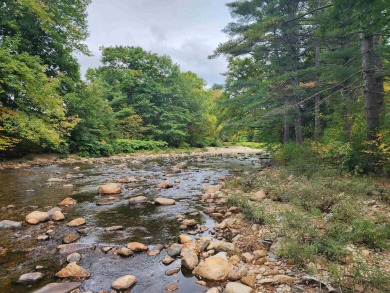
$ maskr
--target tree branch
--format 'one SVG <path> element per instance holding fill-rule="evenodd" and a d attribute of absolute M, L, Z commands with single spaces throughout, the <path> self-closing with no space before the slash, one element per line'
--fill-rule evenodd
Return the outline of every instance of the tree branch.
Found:
<path fill-rule="evenodd" d="M 285 24 L 299 19 L 304 17 L 305 16 L 313 13 L 317 11 L 325 9 L 334 5 L 335 4 L 327 4 L 329 5 L 325 5 L 312 10 L 305 13 L 295 18 L 289 20 L 283 21 L 283 24 Z"/>

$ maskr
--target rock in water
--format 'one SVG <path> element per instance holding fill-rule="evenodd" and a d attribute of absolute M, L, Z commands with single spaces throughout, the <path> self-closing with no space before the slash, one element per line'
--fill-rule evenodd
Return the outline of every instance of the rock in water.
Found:
<path fill-rule="evenodd" d="M 116 290 L 126 290 L 133 286 L 137 281 L 137 279 L 135 276 L 131 275 L 125 275 L 127 276 L 123 276 L 117 279 L 112 283 L 111 287 Z"/>
<path fill-rule="evenodd" d="M 177 244 L 178 243 L 174 243 L 168 248 L 167 253 L 168 255 L 172 257 L 176 257 L 176 256 L 180 255 L 181 251 L 183 245 Z"/>
<path fill-rule="evenodd" d="M 76 241 L 80 239 L 80 236 L 76 234 L 72 234 L 74 233 L 66 235 L 63 239 L 63 243 L 66 244 L 68 244 Z"/>
<path fill-rule="evenodd" d="M 0 230 L 14 229 L 17 228 L 21 227 L 21 223 L 19 222 L 8 220 L 2 220 L 4 221 L 0 221 Z"/>
<path fill-rule="evenodd" d="M 72 227 L 76 227 L 82 225 L 86 223 L 86 220 L 83 218 L 79 218 L 75 219 L 67 223 L 67 226 Z"/>
<path fill-rule="evenodd" d="M 60 206 L 74 205 L 78 202 L 77 201 L 69 197 L 66 198 L 62 201 L 59 203 L 59 207 Z"/>
<path fill-rule="evenodd" d="M 252 293 L 254 292 L 252 288 L 237 282 L 231 282 L 227 284 L 224 292 L 227 293 Z"/>
<path fill-rule="evenodd" d="M 52 220 L 57 221 L 61 221 L 65 219 L 65 217 L 61 211 L 57 211 L 53 213 L 51 217 Z"/>
<path fill-rule="evenodd" d="M 198 265 L 199 261 L 197 254 L 193 251 L 188 251 L 183 257 L 181 261 L 182 266 L 190 270 L 192 270 Z"/>
<path fill-rule="evenodd" d="M 173 184 L 168 181 L 164 181 L 162 182 L 156 186 L 157 188 L 161 189 L 165 189 L 172 188 L 173 186 Z"/>
<path fill-rule="evenodd" d="M 148 199 L 146 198 L 148 197 L 142 196 L 138 196 L 136 197 L 130 198 L 129 200 L 129 204 L 134 205 L 141 203 L 146 203 Z"/>
<path fill-rule="evenodd" d="M 46 212 L 35 211 L 33 212 L 32 212 L 25 217 L 25 221 L 30 224 L 36 225 L 37 224 L 45 221 L 49 219 L 49 214 Z"/>
<path fill-rule="evenodd" d="M 99 186 L 98 191 L 99 194 L 109 195 L 114 194 L 120 194 L 122 191 L 121 187 L 119 184 L 115 183 L 111 183 L 107 184 Z"/>
<path fill-rule="evenodd" d="M 88 278 L 90 275 L 90 273 L 88 272 L 80 266 L 78 265 L 74 262 L 70 263 L 64 268 L 54 275 L 60 278 Z"/>
<path fill-rule="evenodd" d="M 26 284 L 27 283 L 32 283 L 37 281 L 43 278 L 44 274 L 40 272 L 32 272 L 34 273 L 29 273 L 21 275 L 18 280 L 18 283 Z"/>
<path fill-rule="evenodd" d="M 76 253 L 73 253 L 67 256 L 67 261 L 68 263 L 77 262 L 81 259 L 81 255 L 80 254 L 75 252 Z"/>
<path fill-rule="evenodd" d="M 193 274 L 197 275 L 205 279 L 213 281 L 220 281 L 225 280 L 234 267 L 228 260 L 217 256 L 207 258 L 204 262 L 203 262 L 198 265 L 193 272 Z"/>
<path fill-rule="evenodd" d="M 175 201 L 174 199 L 164 198 L 156 198 L 155 200 L 155 204 L 158 205 L 175 205 Z"/>
<path fill-rule="evenodd" d="M 37 290 L 32 293 L 68 293 L 80 287 L 82 283 L 78 282 L 70 282 L 68 283 L 51 283 L 38 290 Z"/>
<path fill-rule="evenodd" d="M 141 243 L 137 242 L 131 242 L 127 244 L 127 248 L 130 249 L 135 252 L 143 251 L 147 251 L 148 249 L 148 247 Z"/>
<path fill-rule="evenodd" d="M 117 251 L 117 254 L 123 257 L 127 257 L 132 255 L 135 253 L 132 250 L 125 247 L 122 248 Z"/>

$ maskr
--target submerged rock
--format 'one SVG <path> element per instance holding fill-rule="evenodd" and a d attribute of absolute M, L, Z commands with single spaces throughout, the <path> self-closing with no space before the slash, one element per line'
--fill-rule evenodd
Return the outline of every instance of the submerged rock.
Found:
<path fill-rule="evenodd" d="M 182 248 L 183 245 L 175 243 L 173 243 L 167 250 L 168 255 L 172 257 L 176 257 L 176 256 L 180 255 Z"/>
<path fill-rule="evenodd" d="M 66 235 L 63 239 L 63 243 L 66 244 L 68 244 L 76 241 L 80 239 L 80 236 L 76 234 L 72 234 L 74 233 Z"/>
<path fill-rule="evenodd" d="M 59 249 L 59 254 L 70 254 L 79 251 L 92 249 L 93 247 L 93 246 L 89 244 L 76 243 L 73 243 L 69 244 L 63 244 L 56 247 Z"/>
<path fill-rule="evenodd" d="M 67 256 L 67 262 L 69 263 L 76 262 L 76 263 L 81 259 L 81 255 L 80 254 L 75 252 L 76 253 L 73 253 Z"/>
<path fill-rule="evenodd" d="M 21 223 L 19 222 L 8 220 L 2 220 L 4 221 L 0 221 L 0 230 L 14 229 L 17 228 L 21 227 Z"/>
<path fill-rule="evenodd" d="M 51 283 L 38 290 L 37 290 L 32 293 L 68 293 L 80 287 L 82 283 L 78 282 L 70 282 L 68 283 Z"/>

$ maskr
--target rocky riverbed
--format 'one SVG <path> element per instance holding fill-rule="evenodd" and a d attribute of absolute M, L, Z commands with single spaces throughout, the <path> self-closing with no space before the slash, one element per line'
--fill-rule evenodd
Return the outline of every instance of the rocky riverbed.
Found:
<path fill-rule="evenodd" d="M 311 284 L 325 288 L 327 284 L 309 278 L 275 254 L 273 248 L 278 244 L 258 241 L 271 232 L 260 225 L 250 223 L 245 220 L 238 207 L 226 207 L 226 195 L 241 192 L 227 189 L 225 182 L 233 176 L 249 174 L 264 167 L 271 162 L 264 152 L 245 149 L 221 149 L 207 153 L 163 155 L 147 155 L 68 161 L 56 164 L 52 161 L 44 166 L 32 165 L 3 170 L 0 174 L 0 205 L 1 209 L 0 226 L 0 292 L 155 292 L 206 292 L 210 293 L 291 292 L 332 292 L 331 286 L 326 289 L 313 288 Z M 259 191 L 250 195 L 253 201 L 264 200 L 264 195 Z"/>

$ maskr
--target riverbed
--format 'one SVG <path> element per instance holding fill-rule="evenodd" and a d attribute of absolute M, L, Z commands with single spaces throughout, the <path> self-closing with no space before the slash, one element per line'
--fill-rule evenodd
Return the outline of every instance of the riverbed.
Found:
<path fill-rule="evenodd" d="M 196 283 L 196 278 L 184 270 L 173 276 L 165 276 L 165 270 L 181 266 L 178 260 L 167 266 L 162 263 L 162 259 L 167 256 L 165 249 L 157 256 L 149 256 L 145 253 L 139 253 L 125 259 L 114 253 L 103 253 L 100 248 L 107 246 L 118 248 L 132 241 L 140 242 L 152 249 L 158 245 L 168 245 L 176 240 L 182 232 L 176 217 L 181 214 L 197 221 L 199 225 L 209 229 L 194 236 L 209 236 L 212 228 L 215 224 L 214 220 L 202 212 L 204 205 L 199 199 L 205 186 L 219 183 L 234 174 L 261 168 L 264 162 L 262 152 L 252 150 L 248 154 L 229 151 L 192 155 L 170 155 L 114 158 L 97 161 L 86 160 L 69 164 L 53 164 L 48 166 L 0 170 L 0 196 L 1 220 L 23 221 L 28 213 L 35 210 L 47 211 L 68 196 L 76 200 L 78 204 L 62 208 L 66 220 L 62 222 L 47 222 L 34 226 L 23 223 L 21 228 L 14 230 L 0 230 L 0 247 L 5 248 L 7 252 L 0 257 L 0 292 L 33 292 L 47 284 L 59 281 L 54 275 L 67 264 L 65 255 L 60 255 L 57 248 L 62 242 L 64 236 L 71 233 L 77 233 L 80 237 L 79 242 L 90 247 L 82 252 L 82 258 L 78 263 L 92 275 L 82 282 L 81 290 L 96 292 L 110 290 L 111 284 L 116 278 L 130 274 L 136 276 L 138 281 L 130 292 L 165 292 L 165 285 L 177 284 L 179 288 L 176 292 L 204 292 L 207 288 Z M 123 192 L 118 196 L 107 202 L 107 196 L 102 196 L 97 193 L 98 185 L 113 182 L 125 177 L 135 178 L 134 182 L 121 184 Z M 22 285 L 17 283 L 19 276 L 37 270 L 44 272 L 44 278 L 36 283 L 29 285 Z M 152 202 L 157 197 L 174 198 L 177 204 L 169 206 L 157 206 Z M 86 218 L 86 224 L 81 227 L 69 227 L 65 225 L 68 221 L 80 217 Z M 149 202 L 135 205 L 129 205 L 129 197 L 146 196 Z M 165 180 L 172 182 L 173 188 L 157 190 L 156 185 Z M 187 167 L 171 173 L 172 167 L 183 162 L 187 162 Z M 105 228 L 118 225 L 123 226 L 122 230 L 109 232 Z M 48 182 L 48 178 L 63 178 L 63 182 Z M 49 235 L 48 240 L 37 240 L 38 235 Z"/>

